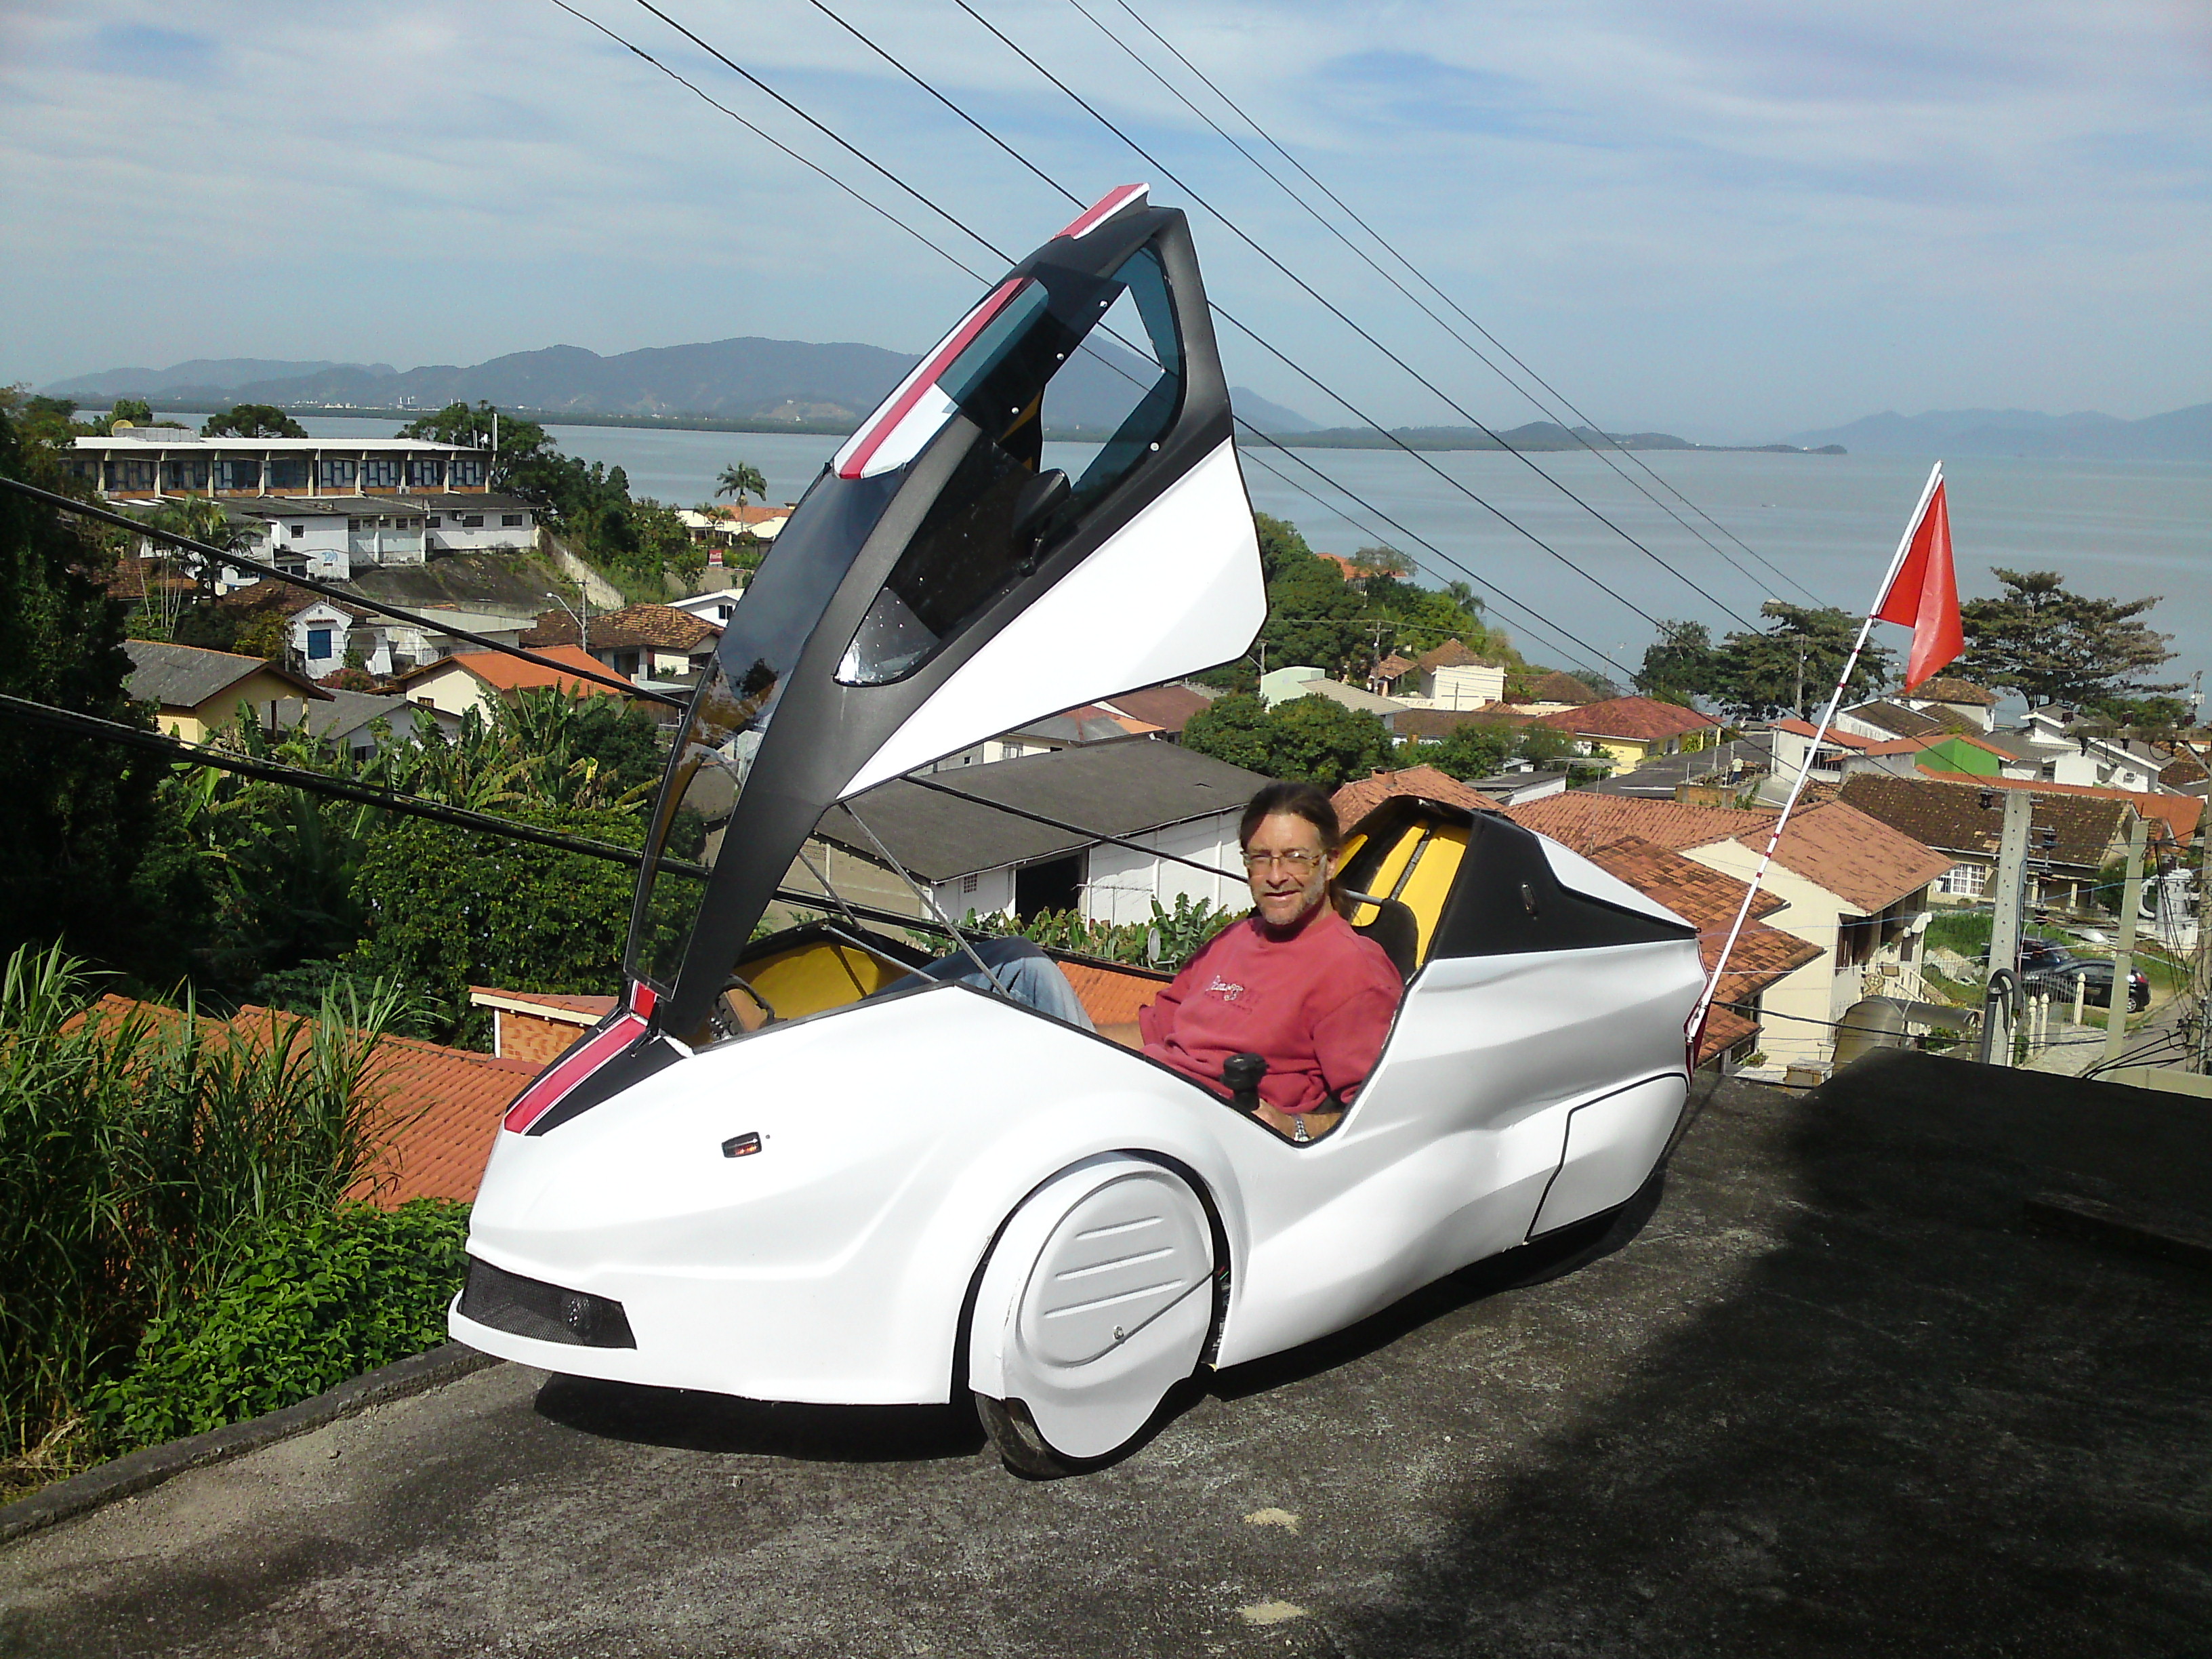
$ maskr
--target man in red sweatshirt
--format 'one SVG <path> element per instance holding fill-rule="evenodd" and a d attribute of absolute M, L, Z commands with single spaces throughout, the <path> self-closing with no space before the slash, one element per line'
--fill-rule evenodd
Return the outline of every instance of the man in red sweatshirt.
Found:
<path fill-rule="evenodd" d="M 1311 1139 L 1333 1125 L 1380 1054 L 1404 987 L 1386 951 L 1353 931 L 1332 902 L 1332 879 L 1341 836 L 1328 796 L 1311 784 L 1274 784 L 1255 794 L 1240 824 L 1240 840 L 1255 903 L 1253 915 L 1226 929 L 1200 950 L 1133 1026 L 1109 1027 L 1104 1033 L 1219 1091 L 1224 1063 L 1232 1055 L 1255 1052 L 1268 1061 L 1260 1088 L 1261 1121 L 1298 1141 Z"/>

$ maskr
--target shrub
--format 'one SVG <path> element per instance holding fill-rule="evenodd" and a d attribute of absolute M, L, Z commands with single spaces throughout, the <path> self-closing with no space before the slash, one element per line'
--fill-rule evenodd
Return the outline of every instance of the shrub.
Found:
<path fill-rule="evenodd" d="M 124 1444 L 152 1444 L 237 1422 L 308 1398 L 356 1375 L 425 1350 L 445 1340 L 444 1311 L 465 1276 L 467 1206 L 418 1199 L 388 1212 L 360 1204 L 269 1225 L 208 1297 L 170 1309 L 147 1327 L 133 1370 L 97 1392 L 91 1412 L 110 1437 Z"/>
<path fill-rule="evenodd" d="M 281 1015 L 245 1029 L 203 1019 L 195 1010 L 94 1005 L 82 966 L 57 950 L 18 949 L 0 975 L 0 1485 L 12 1478 L 8 1466 L 66 1433 L 94 1390 L 130 1367 L 149 1324 L 209 1296 L 267 1230 L 327 1214 L 365 1167 L 377 1103 L 368 1076 L 375 1043 L 389 1020 L 389 1000 L 333 994 L 313 1020 Z"/>

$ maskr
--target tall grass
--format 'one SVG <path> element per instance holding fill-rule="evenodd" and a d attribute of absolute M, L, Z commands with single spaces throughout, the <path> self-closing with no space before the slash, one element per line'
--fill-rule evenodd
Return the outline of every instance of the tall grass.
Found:
<path fill-rule="evenodd" d="M 203 1018 L 190 1002 L 177 1009 L 100 1002 L 82 964 L 59 951 L 23 948 L 9 957 L 0 978 L 0 1485 L 21 1485 L 66 1448 L 96 1455 L 82 1419 L 88 1396 L 131 1368 L 149 1324 L 211 1293 L 266 1229 L 327 1213 L 364 1170 L 378 1122 L 371 1068 L 375 1044 L 393 1016 L 391 998 L 336 988 L 315 1019 L 276 1014 L 266 1025 L 235 1027 Z"/>

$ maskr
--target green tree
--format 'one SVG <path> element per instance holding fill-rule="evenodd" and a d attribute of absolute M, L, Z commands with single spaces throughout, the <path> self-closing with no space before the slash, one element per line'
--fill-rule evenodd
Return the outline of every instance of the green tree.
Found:
<path fill-rule="evenodd" d="M 1430 765 L 1459 780 L 1467 781 L 1495 775 L 1516 752 L 1521 734 L 1510 726 L 1468 722 L 1457 726 L 1437 743 L 1407 744 L 1401 748 L 1403 765 Z"/>
<path fill-rule="evenodd" d="M 1660 623 L 1660 640 L 1644 650 L 1641 671 L 1634 678 L 1637 690 L 1646 696 L 1687 706 L 1697 696 L 1716 693 L 1717 655 L 1705 623 L 1677 620 Z"/>
<path fill-rule="evenodd" d="M 2154 631 L 2141 618 L 2160 601 L 2156 596 L 2124 602 L 2080 595 L 2066 588 L 2057 571 L 2021 572 L 1992 568 L 2005 591 L 1997 598 L 1969 601 L 1960 607 L 1966 647 L 1954 672 L 1984 685 L 2019 690 L 2033 708 L 2053 703 L 2091 707 L 2174 691 L 2178 683 L 2150 683 L 2142 676 L 2172 659 L 2168 636 Z"/>
<path fill-rule="evenodd" d="M 68 940 L 74 951 L 106 964 L 159 977 L 175 970 L 167 925 L 183 908 L 132 884 L 167 827 L 154 799 L 165 767 L 161 758 L 12 719 L 0 720 L 0 955 L 25 944 Z M 0 495 L 0 692 L 141 728 L 151 723 L 126 689 L 132 665 L 124 647 L 125 606 L 105 590 L 118 551 L 112 540 L 40 502 Z M 17 396 L 0 391 L 0 471 L 60 494 L 85 495 L 85 485 L 63 472 L 52 446 L 24 440 Z"/>
<path fill-rule="evenodd" d="M 724 467 L 719 475 L 715 493 L 716 496 L 734 496 L 741 508 L 748 497 L 764 500 L 768 484 L 761 471 L 742 459 Z"/>
<path fill-rule="evenodd" d="M 368 915 L 366 937 L 347 960 L 354 972 L 405 983 L 439 1011 L 442 1034 L 467 1041 L 486 1023 L 468 1000 L 471 983 L 575 994 L 611 994 L 621 989 L 620 960 L 635 875 L 625 866 L 418 819 L 392 817 L 371 833 L 357 890 Z M 507 806 L 507 815 L 569 833 L 630 846 L 642 844 L 641 825 L 635 811 L 611 808 L 557 810 L 520 801 Z"/>
<path fill-rule="evenodd" d="M 1775 619 L 1775 626 L 1765 631 L 1730 633 L 1715 653 L 1710 693 L 1738 719 L 1769 719 L 1824 703 L 1843 668 L 1862 621 L 1834 607 L 1815 609 L 1770 600 L 1761 605 L 1761 615 Z M 1889 681 L 1892 656 L 1887 648 L 1869 643 L 1860 657 L 1848 690 L 1857 696 L 1878 694 Z"/>
<path fill-rule="evenodd" d="M 240 404 L 211 416 L 201 428 L 204 436 L 234 436 L 250 439 L 272 437 L 304 438 L 309 435 L 305 427 L 289 415 L 270 404 Z"/>
<path fill-rule="evenodd" d="M 1184 746 L 1276 779 L 1312 781 L 1331 788 L 1392 763 L 1395 751 L 1389 732 L 1376 716 L 1347 708 L 1322 696 L 1299 696 L 1269 709 L 1256 696 L 1238 693 L 1224 696 L 1193 717 L 1183 732 Z"/>
<path fill-rule="evenodd" d="M 115 400 L 107 418 L 111 427 L 114 422 L 126 422 L 135 426 L 150 425 L 154 418 L 150 405 L 143 399 L 125 398 Z"/>

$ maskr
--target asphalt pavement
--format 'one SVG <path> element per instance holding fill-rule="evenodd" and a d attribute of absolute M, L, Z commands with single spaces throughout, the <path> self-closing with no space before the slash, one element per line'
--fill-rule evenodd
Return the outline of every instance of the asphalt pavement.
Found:
<path fill-rule="evenodd" d="M 1683 1139 L 1657 1213 L 1625 1248 L 1543 1283 L 1529 1259 L 1460 1276 L 1332 1342 L 1214 1377 L 1118 1466 L 1046 1484 L 1006 1474 L 963 1413 L 805 1409 L 578 1382 L 505 1364 L 167 1485 L 0 1549 L 0 1654 L 32 1656 L 1129 1655 L 2128 1656 L 2203 1654 L 2212 1645 L 2212 1273 L 2184 1247 L 2169 1261 L 2128 1247 L 2133 1223 L 2185 1240 L 2211 1232 L 2212 1142 L 2202 1103 L 1915 1055 L 1881 1054 L 1809 1096 L 1723 1085 Z M 2025 1201 L 2053 1192 L 2097 1200 L 2124 1223 L 2101 1243 L 2039 1231 Z"/>

